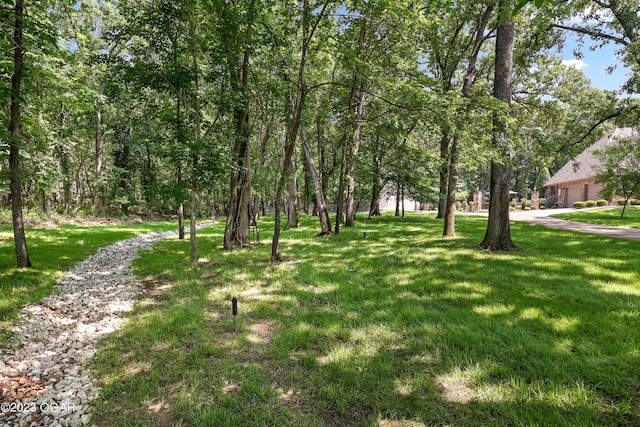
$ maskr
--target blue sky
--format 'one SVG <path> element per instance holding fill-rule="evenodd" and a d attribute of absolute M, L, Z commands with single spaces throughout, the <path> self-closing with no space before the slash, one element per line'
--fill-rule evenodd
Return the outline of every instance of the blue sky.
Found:
<path fill-rule="evenodd" d="M 574 56 L 573 51 L 577 45 L 575 36 L 568 34 L 565 46 L 561 53 L 564 62 L 568 65 L 572 65 L 583 71 L 587 78 L 591 80 L 593 86 L 597 88 L 609 90 L 619 90 L 628 78 L 629 70 L 623 66 L 616 57 L 615 52 L 621 46 L 611 43 L 602 47 L 598 47 L 595 51 L 590 51 L 589 46 L 593 44 L 587 36 L 584 40 L 584 46 L 581 50 L 584 58 L 578 59 Z M 617 64 L 616 68 L 611 74 L 607 73 L 607 68 Z"/>

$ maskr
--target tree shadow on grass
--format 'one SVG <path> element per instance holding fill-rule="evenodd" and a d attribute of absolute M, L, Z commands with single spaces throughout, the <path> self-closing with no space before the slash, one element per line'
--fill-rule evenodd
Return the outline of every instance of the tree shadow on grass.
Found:
<path fill-rule="evenodd" d="M 337 248 L 343 261 L 343 271 L 338 265 L 326 266 L 335 279 L 330 294 L 297 288 L 293 285 L 285 291 L 301 300 L 332 307 L 334 323 L 341 323 L 352 332 L 383 324 L 390 335 L 381 341 L 373 357 L 363 356 L 359 349 L 376 341 L 375 333 L 362 344 L 349 339 L 338 350 L 366 366 L 377 365 L 375 358 L 392 347 L 401 348 L 402 359 L 386 356 L 394 367 L 433 354 L 426 365 L 408 363 L 407 370 L 426 373 L 432 380 L 424 397 L 426 401 L 442 401 L 452 392 L 454 402 L 487 409 L 473 416 L 476 424 L 515 424 L 524 420 L 545 420 L 554 424 L 640 422 L 637 416 L 638 353 L 636 349 L 640 338 L 637 329 L 640 290 L 624 281 L 630 276 L 638 282 L 633 253 L 639 248 L 635 242 L 626 242 L 616 247 L 615 259 L 620 268 L 611 272 L 606 259 L 600 266 L 598 253 L 612 245 L 612 239 L 593 238 L 588 241 L 566 240 L 554 233 L 555 245 L 532 246 L 521 252 L 494 254 L 458 250 L 460 242 L 445 240 L 423 244 L 411 242 L 412 253 L 396 253 L 397 247 L 378 247 L 376 256 L 361 257 L 361 242 L 349 245 L 344 242 Z M 387 391 L 372 406 L 371 417 L 404 412 L 403 418 L 420 419 L 429 424 L 443 422 L 437 410 L 429 405 L 406 406 Z M 439 378 L 479 367 L 490 366 L 488 372 L 459 387 L 465 402 L 455 402 L 456 393 L 446 389 L 452 382 Z M 383 369 L 367 378 L 358 370 L 360 393 L 364 396 L 376 395 L 372 382 L 381 381 Z M 348 419 L 351 407 L 359 405 L 358 398 L 347 394 L 335 409 Z M 338 399 L 335 389 L 353 390 L 355 384 L 338 382 L 327 390 L 326 400 Z M 449 412 L 446 423 L 460 423 L 467 408 Z M 579 254 L 587 259 L 566 258 L 561 255 L 567 246 L 575 246 L 572 255 Z M 315 315 L 306 304 L 305 314 L 297 320 L 307 324 Z M 316 257 L 313 269 L 323 270 L 325 266 Z M 435 247 L 444 251 L 427 263 Z M 361 281 L 349 281 L 348 276 L 353 270 Z M 387 385 L 398 379 L 395 374 L 383 381 Z M 331 354 L 318 355 L 319 360 L 331 360 Z M 379 265 L 394 266 L 393 270 L 377 269 Z M 298 280 L 304 284 L 306 277 L 304 269 Z M 344 372 L 334 378 L 350 377 Z M 542 258 L 539 251 L 551 252 Z M 333 342 L 331 335 L 324 341 Z"/>
<path fill-rule="evenodd" d="M 402 226 L 387 218 L 368 222 L 366 242 L 360 228 L 343 231 L 342 237 L 323 240 L 291 239 L 288 243 L 291 263 L 267 264 L 268 247 L 229 255 L 214 247 L 204 247 L 212 263 L 193 269 L 155 303 L 138 307 L 134 325 L 107 342 L 100 365 L 122 366 L 106 384 L 100 416 L 113 426 L 117 410 L 105 411 L 115 401 L 123 415 L 137 417 L 139 425 L 155 425 L 163 419 L 201 425 L 640 425 L 638 414 L 640 286 L 634 254 L 640 247 L 636 241 L 613 246 L 611 239 L 576 239 L 573 233 L 548 231 L 542 227 L 514 225 L 514 238 L 526 249 L 512 253 L 488 253 L 472 249 L 484 230 L 478 219 L 459 220 L 459 239 L 440 239 L 440 221 L 408 216 Z M 228 298 L 236 291 L 240 296 L 241 319 L 234 334 Z M 161 282 L 169 282 L 176 272 L 166 264 L 155 271 Z M 153 408 L 166 408 L 162 419 Z M 127 405 L 122 393 L 138 405 Z M 197 280 L 207 276 L 207 286 Z"/>

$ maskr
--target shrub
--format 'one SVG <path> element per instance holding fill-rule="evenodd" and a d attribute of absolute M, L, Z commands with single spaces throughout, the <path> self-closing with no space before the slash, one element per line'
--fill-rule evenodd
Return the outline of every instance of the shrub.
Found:
<path fill-rule="evenodd" d="M 540 198 L 539 201 L 539 205 L 542 209 L 542 206 L 545 206 L 546 208 L 546 198 Z"/>
<path fill-rule="evenodd" d="M 586 207 L 595 207 L 597 204 L 598 203 L 594 200 L 586 200 L 585 203 Z"/>
<path fill-rule="evenodd" d="M 636 199 L 630 199 L 630 204 L 633 205 L 640 205 L 640 200 Z"/>
<path fill-rule="evenodd" d="M 546 205 L 544 204 L 540 204 L 539 209 L 544 210 L 542 209 L 546 209 Z"/>
<path fill-rule="evenodd" d="M 586 203 L 582 201 L 577 201 L 573 203 L 573 208 L 576 209 L 581 209 L 585 207 L 586 205 Z"/>
<path fill-rule="evenodd" d="M 608 205 L 608 201 L 603 199 L 601 199 L 596 201 L 596 205 L 599 207 L 606 206 Z"/>
<path fill-rule="evenodd" d="M 524 211 L 529 211 L 532 209 L 528 206 L 524 208 Z"/>

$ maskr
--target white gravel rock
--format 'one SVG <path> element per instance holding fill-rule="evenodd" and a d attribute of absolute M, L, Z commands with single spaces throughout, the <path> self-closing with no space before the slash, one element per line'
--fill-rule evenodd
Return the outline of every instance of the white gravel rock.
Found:
<path fill-rule="evenodd" d="M 157 242 L 172 236 L 176 232 L 160 232 L 137 236 L 98 250 L 96 254 L 75 265 L 74 270 L 60 279 L 52 295 L 38 303 L 22 309 L 17 323 L 13 330 L 24 344 L 20 349 L 0 349 L 0 427 L 21 425 L 38 427 L 49 426 L 81 426 L 90 425 L 91 400 L 95 399 L 100 391 L 87 366 L 96 355 L 98 340 L 121 327 L 123 321 L 118 314 L 130 311 L 143 291 L 129 267 L 141 249 L 149 249 Z M 199 224 L 199 229 L 214 222 Z"/>

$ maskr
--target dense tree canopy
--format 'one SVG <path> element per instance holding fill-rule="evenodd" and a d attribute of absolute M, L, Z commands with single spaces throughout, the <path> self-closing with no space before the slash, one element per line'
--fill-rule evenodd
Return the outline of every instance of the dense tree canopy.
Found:
<path fill-rule="evenodd" d="M 340 232 L 340 227 L 353 225 L 358 210 L 378 214 L 379 199 L 390 193 L 440 208 L 441 218 L 448 209 L 443 235 L 454 235 L 453 211 L 461 195 L 470 199 L 474 189 L 491 190 L 490 166 L 503 168 L 501 191 L 513 189 L 526 198 L 545 167 L 552 171 L 596 137 L 615 118 L 621 125 L 637 123 L 640 86 L 640 8 L 635 0 L 503 2 L 487 0 L 386 1 L 267 0 L 163 1 L 53 0 L 45 6 L 38 2 L 5 1 L 0 4 L 0 120 L 0 195 L 3 206 L 13 202 L 17 245 L 20 240 L 22 208 L 48 213 L 159 216 L 173 215 L 182 204 L 189 206 L 193 226 L 198 215 L 227 215 L 226 248 L 250 245 L 250 228 L 261 214 L 286 208 L 292 228 L 298 208 L 319 214 L 322 233 Z M 581 71 L 565 66 L 554 52 L 570 32 L 599 43 L 617 43 L 620 62 L 632 70 L 623 95 L 593 89 Z M 500 30 L 513 26 L 513 43 L 502 47 Z M 497 69 L 506 48 L 511 51 L 512 68 Z M 512 87 L 498 85 L 498 71 L 513 80 Z M 273 239 L 273 259 L 279 259 L 278 241 Z M 197 248 L 192 245 L 192 258 L 197 260 Z M 333 226 L 328 214 L 337 212 Z"/>

